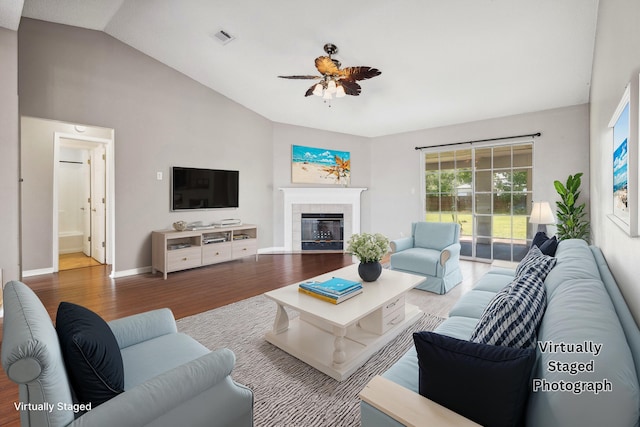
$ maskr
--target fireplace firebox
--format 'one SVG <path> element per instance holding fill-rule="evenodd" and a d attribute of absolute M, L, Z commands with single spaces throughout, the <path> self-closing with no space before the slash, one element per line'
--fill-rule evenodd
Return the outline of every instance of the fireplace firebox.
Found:
<path fill-rule="evenodd" d="M 344 214 L 340 213 L 301 213 L 301 250 L 344 250 Z"/>

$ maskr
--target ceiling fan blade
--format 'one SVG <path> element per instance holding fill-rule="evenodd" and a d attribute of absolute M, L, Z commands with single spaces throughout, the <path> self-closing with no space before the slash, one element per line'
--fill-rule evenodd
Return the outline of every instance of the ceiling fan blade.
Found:
<path fill-rule="evenodd" d="M 305 93 L 305 97 L 307 97 L 313 95 L 313 92 L 317 84 L 313 84 Z"/>
<path fill-rule="evenodd" d="M 382 73 L 378 69 L 365 66 L 358 66 L 354 67 L 348 67 L 343 70 L 339 73 L 349 80 L 363 80 L 372 78 L 381 74 Z"/>
<path fill-rule="evenodd" d="M 356 96 L 360 94 L 361 90 L 361 86 L 357 83 L 355 81 L 347 79 L 342 79 L 341 78 L 340 83 L 343 87 L 347 95 Z"/>
<path fill-rule="evenodd" d="M 330 57 L 326 56 L 322 56 L 315 59 L 315 65 L 319 72 L 324 75 L 338 75 L 340 72 L 334 61 Z"/>
<path fill-rule="evenodd" d="M 294 75 L 290 76 L 278 76 L 279 78 L 292 79 L 320 79 L 321 77 L 322 76 L 303 75 Z"/>

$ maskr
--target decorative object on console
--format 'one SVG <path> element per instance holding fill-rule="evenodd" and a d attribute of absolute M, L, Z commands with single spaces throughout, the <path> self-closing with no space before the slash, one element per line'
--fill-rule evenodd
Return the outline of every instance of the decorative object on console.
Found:
<path fill-rule="evenodd" d="M 549 202 L 544 201 L 542 202 L 533 202 L 533 204 L 530 216 L 529 223 L 538 224 L 538 228 L 537 231 L 546 233 L 547 229 L 546 225 L 555 224 L 555 219 L 552 212 Z"/>
<path fill-rule="evenodd" d="M 177 231 L 184 231 L 187 227 L 187 222 L 185 221 L 177 221 L 173 223 L 173 228 Z"/>
<path fill-rule="evenodd" d="M 580 195 L 581 177 L 584 173 L 577 173 L 574 175 L 569 175 L 565 185 L 558 180 L 554 181 L 555 188 L 563 201 L 556 201 L 558 222 L 557 229 L 559 240 L 569 239 L 573 238 L 582 239 L 589 242 L 589 223 L 585 218 L 586 214 L 585 209 L 586 203 L 575 205 Z"/>
<path fill-rule="evenodd" d="M 364 281 L 371 282 L 377 280 L 382 271 L 382 267 L 380 261 L 384 255 L 389 251 L 389 239 L 385 236 L 379 233 L 372 234 L 364 233 L 360 234 L 353 234 L 349 240 L 346 252 L 351 253 L 359 259 L 360 263 L 358 270 L 359 275 Z"/>
<path fill-rule="evenodd" d="M 320 56 L 315 59 L 315 66 L 322 76 L 312 75 L 305 75 L 279 76 L 279 78 L 309 80 L 321 80 L 312 86 L 305 92 L 305 97 L 312 95 L 321 96 L 326 102 L 330 100 L 335 96 L 337 99 L 346 95 L 358 96 L 361 91 L 361 86 L 355 81 L 369 79 L 382 74 L 378 69 L 367 66 L 359 66 L 340 69 L 341 62 L 331 57 L 338 52 L 338 47 L 328 42 L 324 46 L 324 50 L 329 56 Z"/>
<path fill-rule="evenodd" d="M 350 182 L 350 152 L 304 146 L 292 145 L 292 171 L 291 175 L 292 183 L 334 184 L 341 184 L 348 186 Z"/>

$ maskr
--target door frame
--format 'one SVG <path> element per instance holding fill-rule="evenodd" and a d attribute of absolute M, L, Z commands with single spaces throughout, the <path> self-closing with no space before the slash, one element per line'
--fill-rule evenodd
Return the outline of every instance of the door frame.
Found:
<path fill-rule="evenodd" d="M 105 263 L 112 266 L 110 276 L 113 277 L 115 270 L 115 175 L 114 142 L 113 133 L 111 138 L 101 138 L 61 132 L 54 132 L 53 175 L 53 203 L 52 210 L 53 214 L 52 235 L 53 250 L 52 263 L 54 272 L 59 272 L 59 245 L 58 238 L 59 226 L 58 203 L 59 199 L 58 190 L 58 167 L 60 156 L 61 139 L 66 139 L 104 144 L 106 159 L 105 179 L 106 185 L 105 222 L 106 226 L 105 233 L 105 244 L 106 248 L 105 259 Z"/>

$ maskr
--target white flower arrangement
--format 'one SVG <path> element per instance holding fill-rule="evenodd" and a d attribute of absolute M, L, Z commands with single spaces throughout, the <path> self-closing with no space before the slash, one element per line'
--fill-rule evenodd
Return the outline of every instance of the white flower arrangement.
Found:
<path fill-rule="evenodd" d="M 346 252 L 351 253 L 359 259 L 361 263 L 374 262 L 379 262 L 389 249 L 389 239 L 385 236 L 379 233 L 374 234 L 362 233 L 360 234 L 353 234 L 348 241 L 348 245 Z"/>

